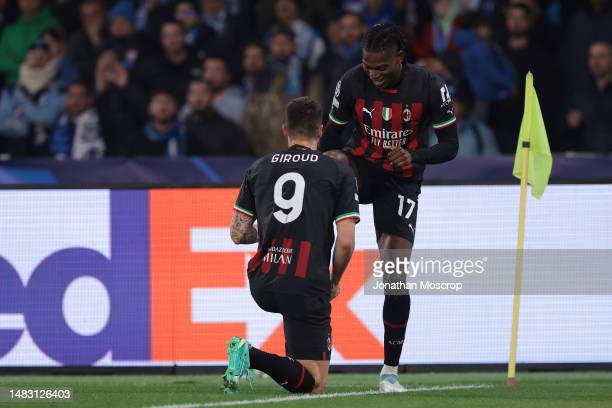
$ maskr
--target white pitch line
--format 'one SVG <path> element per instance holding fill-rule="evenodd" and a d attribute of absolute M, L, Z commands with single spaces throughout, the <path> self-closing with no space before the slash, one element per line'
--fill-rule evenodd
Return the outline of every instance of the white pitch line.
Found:
<path fill-rule="evenodd" d="M 291 401 L 311 400 L 320 399 L 326 399 L 340 397 L 347 397 L 383 394 L 376 390 L 368 390 L 370 391 L 332 393 L 316 395 L 303 395 L 297 396 L 277 397 L 265 399 L 258 399 L 231 401 L 225 401 L 196 404 L 186 404 L 174 405 L 154 406 L 148 408 L 203 408 L 218 407 L 261 404 L 281 403 Z M 469 384 L 465 385 L 454 385 L 444 386 L 424 387 L 408 389 L 407 393 L 434 391 L 440 391 L 468 389 L 489 388 L 494 386 L 487 384 Z"/>

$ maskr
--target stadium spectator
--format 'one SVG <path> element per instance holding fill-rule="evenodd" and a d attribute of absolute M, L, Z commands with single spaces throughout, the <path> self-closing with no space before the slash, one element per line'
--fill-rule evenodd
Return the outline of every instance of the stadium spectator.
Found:
<path fill-rule="evenodd" d="M 301 18 L 306 21 L 316 30 L 320 33 L 324 32 L 329 21 L 333 19 L 335 15 L 339 12 L 337 1 L 321 0 L 309 0 L 307 1 L 299 0 L 299 5 Z M 277 0 L 260 0 L 253 2 L 242 0 L 245 3 L 256 3 L 254 9 L 257 26 L 256 32 L 264 36 L 272 26 L 278 23 L 275 11 L 275 5 Z"/>
<path fill-rule="evenodd" d="M 364 22 L 359 14 L 349 12 L 345 12 L 339 17 L 340 29 L 340 42 L 336 51 L 337 51 L 344 60 L 349 60 L 348 65 L 352 65 L 352 62 L 356 61 L 361 55 L 361 42 L 365 29 Z"/>
<path fill-rule="evenodd" d="M 110 11 L 108 16 L 109 24 L 109 33 L 108 46 L 117 52 L 123 65 L 129 70 L 133 69 L 139 57 L 142 42 L 134 29 L 135 13 L 131 2 L 124 0 L 120 0 Z"/>
<path fill-rule="evenodd" d="M 273 73 L 267 65 L 265 57 L 265 50 L 260 44 L 251 44 L 245 48 L 243 59 L 243 85 L 246 98 L 246 106 L 244 120 L 244 125 L 252 148 L 255 154 L 259 156 L 286 148 L 286 140 L 282 134 L 281 128 L 285 107 L 288 100 L 284 93 L 286 82 L 285 74 Z"/>
<path fill-rule="evenodd" d="M 339 18 L 335 18 L 330 20 L 325 30 L 326 34 L 326 44 L 327 44 L 326 48 L 329 52 L 329 49 L 340 45 L 342 40 L 341 35 L 341 28 Z M 361 18 L 361 15 L 357 14 L 360 18 Z"/>
<path fill-rule="evenodd" d="M 0 35 L 5 27 L 11 22 L 15 21 L 18 11 L 15 2 L 8 0 L 0 0 Z"/>
<path fill-rule="evenodd" d="M 471 113 L 473 110 L 475 101 L 474 96 L 468 86 L 462 86 L 453 94 L 453 107 L 455 115 L 457 119 L 459 147 L 458 156 L 494 155 L 499 153 L 496 138 L 491 128 L 482 121 L 474 117 Z"/>
<path fill-rule="evenodd" d="M 164 22 L 172 19 L 174 10 L 174 0 L 138 0 L 137 2 L 135 18 L 135 25 L 136 31 L 145 34 L 152 39 L 156 39 L 158 37 L 161 27 Z"/>
<path fill-rule="evenodd" d="M 458 30 L 455 34 L 455 41 L 462 59 L 464 74 L 468 80 L 477 99 L 487 102 L 502 100 L 508 98 L 513 92 L 515 85 L 515 80 L 513 68 L 498 45 L 491 40 L 492 30 L 483 14 L 473 13 L 462 18 L 465 29 Z"/>
<path fill-rule="evenodd" d="M 121 63 L 117 54 L 111 50 L 106 50 L 101 55 L 96 65 L 95 76 L 95 103 L 100 119 L 100 127 L 106 145 L 107 155 L 114 156 L 120 155 L 124 156 L 131 155 L 133 151 L 135 140 L 142 131 L 146 118 L 146 99 L 143 93 L 136 87 L 127 70 Z"/>
<path fill-rule="evenodd" d="M 63 30 L 66 34 L 67 38 L 71 38 L 73 34 L 79 30 L 81 26 L 79 11 L 79 6 L 82 0 L 47 0 L 46 2 L 49 6 L 53 14 L 60 23 Z"/>
<path fill-rule="evenodd" d="M 337 82 L 345 71 L 361 62 L 361 39 L 365 29 L 362 18 L 359 14 L 352 12 L 344 12 L 338 20 L 338 43 L 334 45 L 330 45 L 320 63 L 317 70 L 317 74 L 321 79 L 326 92 L 323 98 L 323 103 L 325 107 L 325 112 L 329 110 L 329 104 L 332 99 L 334 89 Z"/>
<path fill-rule="evenodd" d="M 532 31 L 532 36 L 540 41 L 543 45 L 552 50 L 556 50 L 556 47 L 559 42 L 560 30 L 558 26 L 558 22 L 554 22 L 551 18 L 551 14 L 547 12 L 546 7 L 553 1 L 531 0 L 508 0 L 509 5 L 524 5 L 529 9 Z"/>
<path fill-rule="evenodd" d="M 461 0 L 460 2 L 461 12 L 472 12 L 479 11 L 484 13 L 489 16 L 495 11 L 495 5 L 501 3 L 497 0 Z"/>
<path fill-rule="evenodd" d="M 270 87 L 274 77 L 272 72 L 267 65 L 266 58 L 266 50 L 260 43 L 251 43 L 246 46 L 243 53 L 242 68 L 243 66 L 242 84 L 244 96 L 247 100 L 253 93 L 258 93 L 267 92 Z"/>
<path fill-rule="evenodd" d="M 361 34 L 368 26 L 390 20 L 398 22 L 410 40 L 408 60 L 427 66 L 444 78 L 452 95 L 468 81 L 476 99 L 469 119 L 483 119 L 494 128 L 501 152 L 512 154 L 522 114 L 524 76 L 527 71 L 533 72 L 553 151 L 562 148 L 561 142 L 569 142 L 568 147 L 585 150 L 585 120 L 572 129 L 565 116 L 594 87 L 591 70 L 586 62 L 589 45 L 596 40 L 612 41 L 612 0 L 576 2 L 560 0 L 308 0 L 81 0 L 44 1 L 40 0 L 0 1 L 0 91 L 5 76 L 9 87 L 16 81 L 19 64 L 32 40 L 41 39 L 49 45 L 51 57 L 57 64 L 57 75 L 53 82 L 61 90 L 75 81 L 82 81 L 97 91 L 93 96 L 100 118 L 100 129 L 106 140 L 107 155 L 131 155 L 146 120 L 147 102 L 153 90 L 162 89 L 174 93 L 178 106 L 184 106 L 188 84 L 193 79 L 205 79 L 214 92 L 213 104 L 221 115 L 242 126 L 251 141 L 259 140 L 262 145 L 252 147 L 260 154 L 278 146 L 276 136 L 284 104 L 291 98 L 306 94 L 328 108 L 340 74 L 361 61 Z M 101 54 L 108 49 L 115 51 L 124 70 L 107 63 L 106 81 L 97 76 L 96 64 Z M 205 58 L 214 61 L 221 57 L 226 63 L 212 62 L 208 75 L 203 74 Z M 582 93 L 565 90 L 560 83 L 584 86 Z M 138 113 L 127 116 L 122 110 L 133 105 Z M 134 131 L 131 137 L 122 130 L 121 122 Z M 253 44 L 261 41 L 266 45 L 264 49 Z M 559 64 L 560 57 L 573 63 Z M 14 49 L 22 49 L 20 58 Z"/>
<path fill-rule="evenodd" d="M 352 12 L 362 14 L 367 27 L 371 27 L 373 25 L 396 20 L 398 16 L 398 10 L 396 6 L 399 2 L 392 0 L 343 0 L 343 10 Z"/>
<path fill-rule="evenodd" d="M 221 57 L 217 56 L 211 56 L 204 61 L 203 68 L 203 80 L 207 82 L 213 94 L 213 106 L 222 116 L 230 120 L 239 126 L 243 126 L 245 106 L 245 101 L 241 89 L 237 86 L 230 85 L 231 81 L 231 75 L 227 61 Z"/>
<path fill-rule="evenodd" d="M 185 130 L 182 124 L 177 120 L 178 107 L 177 102 L 172 92 L 162 90 L 160 91 L 154 91 L 148 105 L 149 121 L 145 124 L 144 133 L 140 141 L 136 144 L 135 155 L 152 156 L 165 156 L 169 158 L 176 158 L 185 154 L 186 136 Z"/>
<path fill-rule="evenodd" d="M 449 50 L 455 53 L 459 51 L 455 41 L 455 34 L 459 26 L 458 14 L 460 11 L 458 0 L 433 0 L 433 20 L 426 24 L 418 36 L 412 43 L 411 51 L 416 58 L 424 58 Z"/>
<path fill-rule="evenodd" d="M 3 91 L 0 101 L 0 134 L 3 140 L 3 150 L 13 156 L 23 156 L 27 154 L 36 156 L 47 155 L 50 130 L 58 116 L 63 104 L 63 96 L 58 85 L 54 80 L 57 73 L 57 61 L 52 60 L 48 45 L 39 39 L 29 47 L 25 59 L 20 68 L 18 81 L 14 86 Z"/>
<path fill-rule="evenodd" d="M 306 21 L 316 30 L 320 33 L 324 32 L 329 21 L 340 12 L 340 11 L 334 1 L 322 0 L 311 0 L 307 1 L 300 1 L 300 16 Z"/>
<path fill-rule="evenodd" d="M 210 38 L 213 42 L 207 44 L 207 48 L 212 52 L 217 53 L 240 48 L 244 36 L 242 34 L 249 29 L 240 26 L 238 17 L 229 13 L 223 0 L 200 0 L 200 5 L 202 12 L 201 19 L 205 38 Z M 228 51 L 227 56 L 229 57 L 232 53 Z"/>
<path fill-rule="evenodd" d="M 56 80 L 58 81 L 59 85 L 64 87 L 73 82 L 79 80 L 80 76 L 77 66 L 67 57 L 67 44 L 64 32 L 58 28 L 49 28 L 42 33 L 41 38 L 49 47 L 51 59 L 57 62 L 57 68 L 58 70 Z"/>
<path fill-rule="evenodd" d="M 79 69 L 81 79 L 89 83 L 93 83 L 96 62 L 104 47 L 107 36 L 106 23 L 106 12 L 102 0 L 85 0 L 80 4 L 81 26 L 81 30 L 74 34 L 70 41 L 69 52 L 70 59 L 76 63 Z"/>
<path fill-rule="evenodd" d="M 314 30 L 310 24 L 300 18 L 300 12 L 297 0 L 276 0 L 275 7 L 275 15 L 278 23 L 291 29 L 295 35 L 295 53 L 310 70 L 315 69 L 325 52 L 325 44 L 319 34 Z"/>
<path fill-rule="evenodd" d="M 41 33 L 47 28 L 59 26 L 59 22 L 53 16 L 48 8 L 44 7 L 42 0 L 19 0 L 18 3 L 20 14 L 18 20 L 7 26 L 2 33 L 0 40 L 0 74 L 5 76 L 5 80 L 6 84 L 11 85 L 15 84 L 18 80 L 20 68 L 30 45 L 39 38 Z"/>
<path fill-rule="evenodd" d="M 376 24 L 380 24 L 389 21 L 397 21 L 400 16 L 401 8 L 403 5 L 403 1 L 393 0 L 365 0 L 366 6 L 363 13 L 365 25 L 369 28 Z"/>
<path fill-rule="evenodd" d="M 192 48 L 200 46 L 206 41 L 203 34 L 203 28 L 200 22 L 199 14 L 194 4 L 190 1 L 180 1 L 176 3 L 174 13 L 174 18 L 183 25 L 184 30 L 186 34 L 185 39 L 188 46 Z"/>
<path fill-rule="evenodd" d="M 570 109 L 566 116 L 567 125 L 574 131 L 574 137 L 570 139 L 576 142 L 571 147 L 576 149 L 608 153 L 612 151 L 612 44 L 607 41 L 596 41 L 590 46 L 588 62 L 591 74 L 590 79 L 576 81 Z"/>
<path fill-rule="evenodd" d="M 517 81 L 517 92 L 511 97 L 492 104 L 490 119 L 498 140 L 499 149 L 503 153 L 513 153 L 516 148 L 516 140 L 520 126 L 523 113 L 524 87 L 525 76 L 529 71 L 533 73 L 541 107 L 548 130 L 551 134 L 557 134 L 556 127 L 561 120 L 555 118 L 559 98 L 555 96 L 558 91 L 558 85 L 553 54 L 532 36 L 532 19 L 530 15 L 530 10 L 525 4 L 509 5 L 506 11 L 506 19 L 507 39 L 503 46 L 504 50 L 516 73 Z"/>
<path fill-rule="evenodd" d="M 572 15 L 564 36 L 560 42 L 564 44 L 563 51 L 565 59 L 573 62 L 570 64 L 563 64 L 566 81 L 574 81 L 577 77 L 581 80 L 587 80 L 590 75 L 589 68 L 587 63 L 589 51 L 589 47 L 594 40 L 605 40 L 612 43 L 612 3 L 608 0 L 591 0 L 583 2 L 582 7 Z"/>
<path fill-rule="evenodd" d="M 139 61 L 136 75 L 141 86 L 147 94 L 151 94 L 153 90 L 161 88 L 171 92 L 179 103 L 184 101 L 188 85 L 191 79 L 198 78 L 201 74 L 200 63 L 195 54 L 186 46 L 184 29 L 181 24 L 175 21 L 164 22 L 161 28 L 160 39 L 162 47 L 161 52 Z"/>
<path fill-rule="evenodd" d="M 303 94 L 304 74 L 304 67 L 301 60 L 295 53 L 295 36 L 292 30 L 283 26 L 275 26 L 270 32 L 270 39 L 268 64 L 274 73 L 285 75 L 286 84 L 284 92 L 287 97 L 297 97 Z"/>
<path fill-rule="evenodd" d="M 225 7 L 223 0 L 201 0 L 200 4 L 202 11 L 202 19 L 206 26 L 212 28 L 218 38 L 222 37 L 228 27 L 228 18 L 229 16 Z"/>
<path fill-rule="evenodd" d="M 530 9 L 524 5 L 520 4 L 509 6 L 506 11 L 506 19 L 507 41 L 503 45 L 519 75 L 525 73 L 535 65 L 540 65 L 542 62 L 542 56 L 551 56 L 544 48 L 532 35 L 532 21 Z"/>
<path fill-rule="evenodd" d="M 212 106 L 213 95 L 210 86 L 202 80 L 193 80 L 189 86 L 187 97 L 189 112 L 183 122 L 187 136 L 186 154 L 190 156 L 241 155 L 247 155 L 251 153 L 244 131 L 234 123 L 220 115 Z"/>
<path fill-rule="evenodd" d="M 464 76 L 463 71 L 463 64 L 461 58 L 457 55 L 449 51 L 446 51 L 438 55 L 433 55 L 417 61 L 416 64 L 424 66 L 431 70 L 444 79 L 451 95 L 467 80 Z"/>
<path fill-rule="evenodd" d="M 51 135 L 50 154 L 57 159 L 69 158 L 78 160 L 103 157 L 105 149 L 105 145 L 100 132 L 98 114 L 93 104 L 93 98 L 90 90 L 87 85 L 81 82 L 74 82 L 67 88 L 65 107 Z"/>

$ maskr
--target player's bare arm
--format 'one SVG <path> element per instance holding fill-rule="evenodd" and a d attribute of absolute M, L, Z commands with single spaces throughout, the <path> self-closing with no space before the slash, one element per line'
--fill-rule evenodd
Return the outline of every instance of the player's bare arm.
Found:
<path fill-rule="evenodd" d="M 356 220 L 352 219 L 346 219 L 336 223 L 337 233 L 334 249 L 332 265 L 332 288 L 331 299 L 335 298 L 339 293 L 339 284 L 343 274 L 347 267 L 353 253 L 355 244 L 355 230 Z"/>
<path fill-rule="evenodd" d="M 230 229 L 230 234 L 232 241 L 236 244 L 250 244 L 258 242 L 258 234 L 257 229 L 254 224 L 255 218 L 237 211 L 234 211 Z"/>

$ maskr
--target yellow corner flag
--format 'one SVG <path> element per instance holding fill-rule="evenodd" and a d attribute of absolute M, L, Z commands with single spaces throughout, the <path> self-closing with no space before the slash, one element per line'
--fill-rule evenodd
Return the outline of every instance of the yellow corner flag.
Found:
<path fill-rule="evenodd" d="M 525 99 L 524 114 L 522 119 L 513 170 L 513 175 L 517 178 L 521 179 L 522 173 L 522 164 L 523 156 L 521 152 L 522 148 L 527 148 L 529 153 L 528 158 L 527 181 L 531 186 L 532 195 L 539 199 L 543 194 L 548 182 L 552 167 L 552 156 L 550 150 L 545 127 L 541 112 L 537 95 L 533 83 L 533 75 L 529 71 L 526 76 Z"/>
<path fill-rule="evenodd" d="M 518 229 L 517 240 L 517 249 L 515 263 L 515 279 L 509 361 L 508 366 L 508 385 L 511 386 L 515 384 L 518 338 L 519 314 L 520 304 L 523 258 L 527 186 L 528 182 L 532 187 L 532 195 L 539 199 L 543 194 L 548 182 L 552 167 L 552 157 L 538 100 L 533 84 L 533 75 L 529 72 L 526 76 L 525 103 L 524 113 L 521 125 L 513 171 L 513 175 L 521 180 Z"/>

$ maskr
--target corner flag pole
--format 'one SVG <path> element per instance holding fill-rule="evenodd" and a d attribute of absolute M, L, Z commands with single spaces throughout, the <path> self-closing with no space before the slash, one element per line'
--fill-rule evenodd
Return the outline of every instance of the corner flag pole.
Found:
<path fill-rule="evenodd" d="M 524 233 L 525 227 L 526 202 L 527 188 L 527 178 L 529 151 L 529 142 L 525 140 L 522 144 L 522 172 L 520 194 L 519 218 L 518 227 L 517 248 L 515 260 L 515 278 L 513 302 L 513 308 L 512 325 L 510 347 L 510 354 L 508 368 L 508 377 L 507 382 L 508 386 L 513 386 L 515 382 L 516 370 L 516 360 L 520 302 L 523 261 Z"/>
<path fill-rule="evenodd" d="M 507 386 L 513 386 L 515 382 L 516 372 L 516 361 L 519 319 L 520 301 L 523 261 L 524 236 L 525 228 L 526 203 L 528 176 L 528 168 L 530 145 L 529 139 L 531 135 L 527 133 L 525 138 L 521 143 L 521 156 L 522 154 L 521 167 L 520 202 L 519 211 L 517 246 L 515 261 L 515 279 L 513 301 L 513 309 L 512 324 L 507 381 Z M 527 117 L 528 124 L 531 119 L 531 98 L 526 98 L 525 114 Z M 532 80 L 531 76 L 527 76 L 528 88 Z"/>

